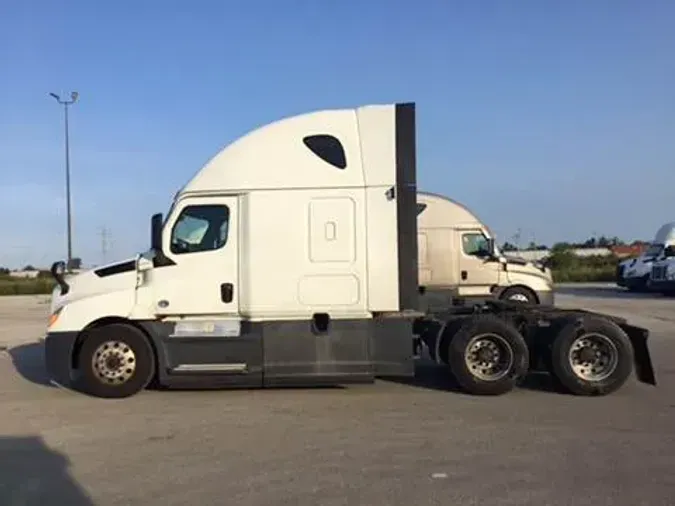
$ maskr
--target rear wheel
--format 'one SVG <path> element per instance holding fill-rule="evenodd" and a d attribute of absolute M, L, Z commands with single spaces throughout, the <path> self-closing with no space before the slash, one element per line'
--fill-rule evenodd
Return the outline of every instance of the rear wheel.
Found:
<path fill-rule="evenodd" d="M 132 396 L 145 388 L 150 382 L 154 374 L 155 361 L 152 349 L 144 334 L 139 330 L 129 325 L 115 323 L 88 330 L 78 357 L 79 368 L 81 373 L 79 381 L 81 389 L 90 395 L 106 398 L 122 398 Z"/>
<path fill-rule="evenodd" d="M 552 343 L 550 358 L 550 368 L 556 383 L 565 390 L 576 395 L 593 396 L 607 395 L 619 389 L 627 380 L 632 372 L 633 362 L 633 350 L 629 338 L 621 328 L 611 321 L 600 318 L 589 317 L 579 322 L 573 321 L 563 326 Z"/>
<path fill-rule="evenodd" d="M 492 315 L 480 315 L 466 319 L 455 334 L 448 336 L 447 350 L 448 364 L 453 375 L 462 389 L 472 394 L 481 395 L 500 395 L 511 391 L 520 379 L 527 374 L 529 363 L 528 348 L 523 338 L 516 328 L 505 321 Z"/>

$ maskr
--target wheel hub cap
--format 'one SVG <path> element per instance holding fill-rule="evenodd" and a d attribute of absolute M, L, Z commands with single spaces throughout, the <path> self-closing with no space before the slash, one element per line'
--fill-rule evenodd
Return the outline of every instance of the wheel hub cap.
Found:
<path fill-rule="evenodd" d="M 571 346 L 568 359 L 575 374 L 580 378 L 587 381 L 601 381 L 609 377 L 617 369 L 619 354 L 615 344 L 606 336 L 596 333 L 589 333 L 581 336 L 576 339 Z"/>
<path fill-rule="evenodd" d="M 493 363 L 498 356 L 498 353 L 496 353 L 488 346 L 483 346 L 478 350 L 477 355 L 478 359 L 482 362 L 487 363 Z"/>
<path fill-rule="evenodd" d="M 511 296 L 510 295 L 509 300 L 517 302 L 525 303 L 529 302 L 529 300 L 525 295 L 521 294 L 515 294 Z"/>
<path fill-rule="evenodd" d="M 125 343 L 118 341 L 108 341 L 101 344 L 94 353 L 92 359 L 92 369 L 97 378 L 104 383 L 113 384 L 121 384 L 126 382 L 134 375 L 136 364 L 136 358 L 132 349 Z"/>
<path fill-rule="evenodd" d="M 508 372 L 513 364 L 514 359 L 513 352 L 510 346 L 504 338 L 496 334 L 482 334 L 474 337 L 467 347 L 465 354 L 465 364 L 472 374 L 484 381 L 495 381 L 504 377 Z"/>

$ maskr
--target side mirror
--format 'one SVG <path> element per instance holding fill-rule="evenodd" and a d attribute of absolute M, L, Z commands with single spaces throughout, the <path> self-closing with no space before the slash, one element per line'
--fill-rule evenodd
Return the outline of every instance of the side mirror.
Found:
<path fill-rule="evenodd" d="M 162 237 L 163 217 L 162 213 L 157 213 L 152 216 L 151 221 L 151 249 L 157 253 L 162 251 Z"/>
<path fill-rule="evenodd" d="M 669 247 L 666 247 L 663 253 L 665 257 L 671 257 L 675 256 L 675 247 L 671 246 L 667 246 Z"/>
<path fill-rule="evenodd" d="M 487 241 L 487 250 L 490 257 L 494 257 L 496 249 L 495 248 L 495 242 L 494 238 L 488 238 Z"/>

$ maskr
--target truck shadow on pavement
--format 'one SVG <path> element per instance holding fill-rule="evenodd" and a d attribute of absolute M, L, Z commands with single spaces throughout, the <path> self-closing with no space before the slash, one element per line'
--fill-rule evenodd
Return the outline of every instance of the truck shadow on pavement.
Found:
<path fill-rule="evenodd" d="M 428 359 L 423 358 L 415 364 L 415 376 L 411 378 L 396 378 L 386 377 L 380 378 L 385 381 L 420 388 L 464 394 L 460 387 L 448 372 L 446 367 L 436 364 Z M 56 388 L 51 382 L 44 365 L 44 345 L 38 342 L 15 346 L 9 350 L 14 367 L 21 377 L 34 384 Z M 558 393 L 548 375 L 539 373 L 531 373 L 519 384 L 518 388 L 530 390 Z M 280 387 L 273 390 L 339 390 L 347 388 L 341 385 L 334 386 L 300 387 Z M 183 387 L 178 390 L 184 392 L 209 390 L 210 389 Z M 163 391 L 167 389 L 154 385 L 150 385 L 147 390 Z M 222 388 L 213 388 L 217 390 Z"/>
<path fill-rule="evenodd" d="M 50 381 L 45 368 L 44 361 L 44 345 L 38 342 L 20 345 L 10 348 L 8 352 L 12 360 L 14 367 L 20 376 L 33 383 L 44 386 L 55 387 Z"/>
<path fill-rule="evenodd" d="M 381 378 L 385 381 L 420 388 L 455 393 L 459 395 L 464 395 L 473 396 L 463 391 L 449 372 L 445 366 L 439 365 L 429 360 L 423 359 L 417 362 L 415 368 L 415 376 L 410 378 Z M 520 382 L 517 387 L 519 389 L 547 392 L 555 394 L 562 394 L 555 386 L 549 375 L 545 373 L 531 373 Z"/>
<path fill-rule="evenodd" d="M 4 506 L 40 506 L 54 504 L 66 506 L 87 506 L 95 504 L 85 491 L 80 487 L 70 474 L 68 468 L 70 464 L 67 457 L 49 448 L 41 438 L 36 436 L 16 437 L 0 436 L 0 504 Z"/>

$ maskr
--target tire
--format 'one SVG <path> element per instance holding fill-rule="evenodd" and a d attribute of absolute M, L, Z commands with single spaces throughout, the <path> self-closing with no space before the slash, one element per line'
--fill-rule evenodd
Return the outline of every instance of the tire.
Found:
<path fill-rule="evenodd" d="M 582 396 L 600 396 L 607 395 L 619 389 L 631 375 L 633 367 L 633 348 L 627 335 L 617 324 L 604 318 L 586 317 L 580 320 L 572 321 L 563 325 L 553 341 L 550 352 L 550 371 L 557 386 L 570 393 Z M 582 350 L 588 350 L 589 356 L 585 357 L 578 355 L 587 351 L 573 351 L 579 346 L 583 346 Z M 591 356 L 594 344 L 596 347 L 595 352 L 601 352 L 603 357 Z M 592 359 L 598 367 L 581 363 L 586 357 L 588 364 Z"/>
<path fill-rule="evenodd" d="M 530 290 L 523 287 L 515 286 L 514 287 L 510 287 L 503 291 L 500 296 L 500 300 L 527 304 L 538 304 L 538 301 L 534 293 Z"/>
<path fill-rule="evenodd" d="M 94 328 L 88 331 L 78 357 L 80 373 L 79 386 L 84 392 L 97 397 L 106 398 L 124 398 L 132 396 L 147 387 L 154 375 L 155 367 L 155 359 L 153 351 L 143 332 L 129 325 L 116 323 Z M 105 354 L 99 358 L 98 367 L 94 363 L 94 357 L 102 352 Z M 122 367 L 127 360 L 130 367 Z M 106 354 L 110 361 L 106 364 L 105 360 Z M 116 362 L 122 359 L 122 363 Z"/>
<path fill-rule="evenodd" d="M 460 387 L 468 393 L 476 395 L 502 395 L 512 390 L 521 378 L 527 374 L 529 366 L 529 355 L 527 346 L 522 336 L 514 326 L 493 315 L 478 315 L 464 320 L 463 324 L 454 335 L 448 335 L 447 353 L 450 370 Z M 498 349 L 503 360 L 498 370 L 491 375 L 485 373 L 486 369 L 477 364 L 480 351 L 470 352 L 477 347 L 479 351 L 487 348 L 488 354 Z"/>

